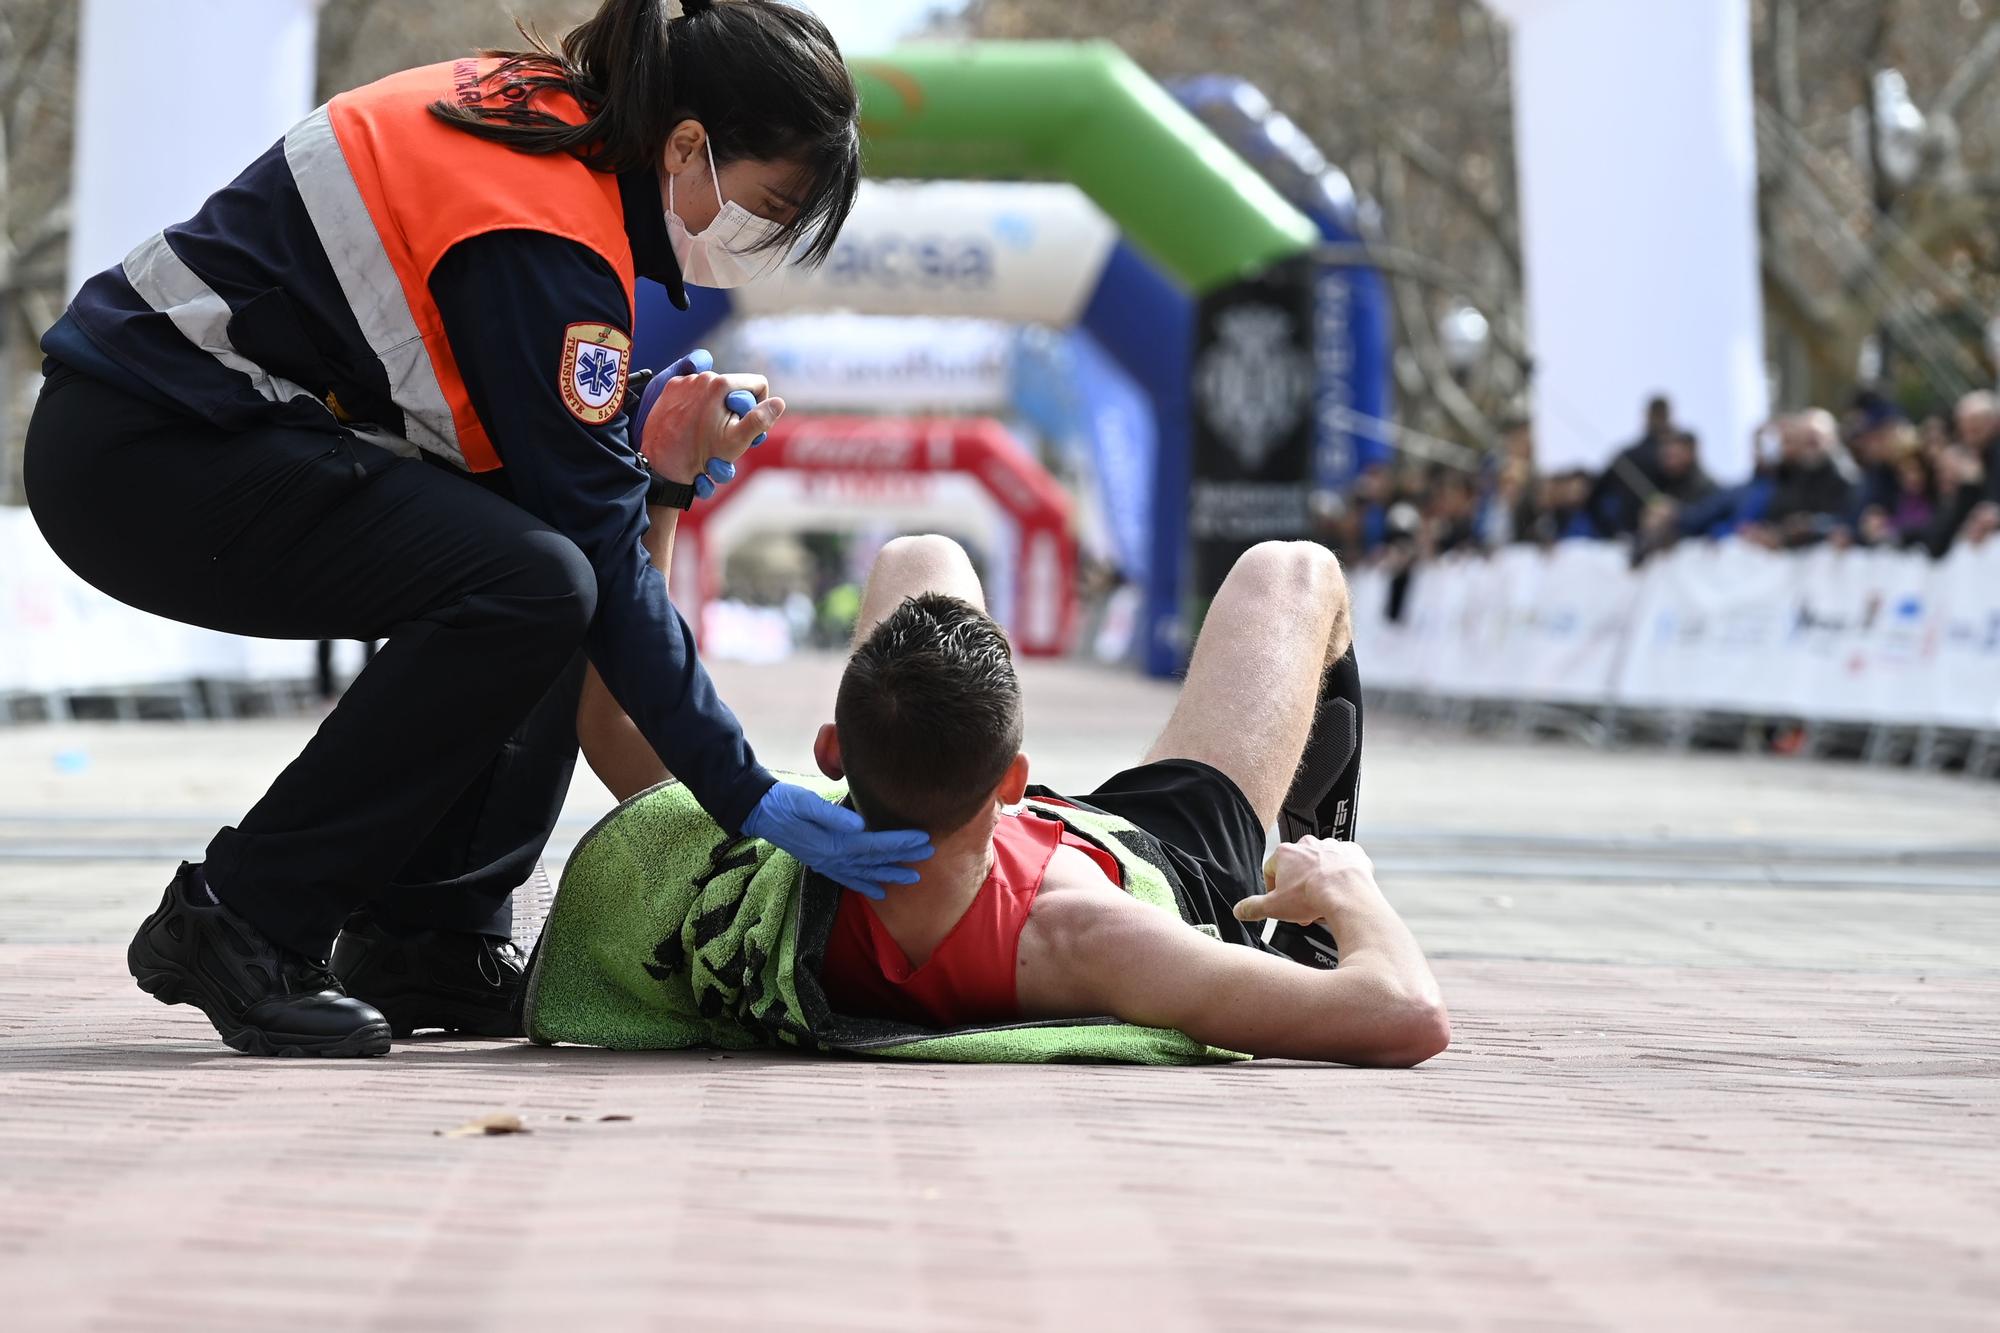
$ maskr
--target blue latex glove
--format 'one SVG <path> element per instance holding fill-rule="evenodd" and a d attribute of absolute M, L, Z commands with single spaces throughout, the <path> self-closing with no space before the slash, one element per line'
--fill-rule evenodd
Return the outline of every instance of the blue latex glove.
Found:
<path fill-rule="evenodd" d="M 735 478 L 737 469 L 734 463 L 718 458 L 711 458 L 708 462 L 704 473 L 697 476 L 693 484 L 698 498 L 707 498 L 713 494 L 717 485 L 728 483 Z"/>
<path fill-rule="evenodd" d="M 630 436 L 635 444 L 642 438 L 645 420 L 669 380 L 683 375 L 709 372 L 713 367 L 713 356 L 705 349 L 696 348 L 651 378 L 631 415 Z M 710 498 L 718 484 L 726 484 L 736 477 L 735 463 L 721 459 L 710 459 L 703 473 L 696 477 L 693 484 L 698 498 Z M 747 390 L 733 390 L 725 397 L 724 406 L 736 417 L 740 418 L 756 407 L 756 398 Z M 761 443 L 764 437 L 760 435 L 755 443 Z"/>
<path fill-rule="evenodd" d="M 935 852 L 928 835 L 918 830 L 868 832 L 860 815 L 796 784 L 778 782 L 760 801 L 742 827 L 745 834 L 771 843 L 813 869 L 849 889 L 876 901 L 886 896 L 882 885 L 915 883 L 920 876 L 904 863 L 929 859 Z"/>
<path fill-rule="evenodd" d="M 671 378 L 694 373 L 705 373 L 713 369 L 713 357 L 707 349 L 695 348 L 667 368 L 662 374 L 662 378 Z"/>
<path fill-rule="evenodd" d="M 743 390 L 730 391 L 725 400 L 725 407 L 739 419 L 755 408 L 757 399 L 750 392 Z M 750 443 L 752 448 L 759 446 L 766 440 L 768 434 L 760 434 Z M 733 479 L 734 471 L 733 465 L 729 465 L 731 469 L 731 477 L 717 479 L 722 480 Z"/>
<path fill-rule="evenodd" d="M 630 412 L 629 436 L 635 450 L 643 436 L 644 423 L 669 380 L 689 374 L 702 373 L 712 370 L 713 360 L 708 350 L 696 348 L 657 374 L 651 375 L 637 404 Z"/>
<path fill-rule="evenodd" d="M 697 498 L 709 498 L 718 485 L 725 484 L 735 479 L 737 470 L 734 463 L 725 459 L 710 458 L 703 474 L 696 477 L 694 484 Z M 739 419 L 755 408 L 757 400 L 748 390 L 733 390 L 725 396 L 724 407 Z"/>

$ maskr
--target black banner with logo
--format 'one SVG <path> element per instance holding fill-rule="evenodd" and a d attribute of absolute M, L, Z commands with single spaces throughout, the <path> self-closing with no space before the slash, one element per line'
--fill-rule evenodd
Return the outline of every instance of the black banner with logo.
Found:
<path fill-rule="evenodd" d="M 1193 545 L 1192 590 L 1203 602 L 1214 595 L 1238 555 L 1259 541 L 1309 536 L 1309 482 L 1312 472 L 1314 429 L 1313 275 L 1310 260 L 1303 256 L 1206 295 L 1199 303 L 1193 364 L 1193 448 L 1188 531 Z"/>

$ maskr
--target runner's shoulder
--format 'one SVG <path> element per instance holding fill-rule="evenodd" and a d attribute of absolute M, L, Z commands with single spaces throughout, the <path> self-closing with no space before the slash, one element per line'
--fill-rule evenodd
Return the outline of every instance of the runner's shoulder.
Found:
<path fill-rule="evenodd" d="M 1157 913 L 1156 909 L 1139 901 L 1113 880 L 1094 859 L 1072 846 L 1056 846 L 1024 926 L 1023 943 L 1036 942 L 1068 954 L 1088 945 L 1088 937 L 1100 927 L 1114 927 L 1134 914 Z"/>
<path fill-rule="evenodd" d="M 1185 924 L 1177 915 L 1139 900 L 1113 882 L 1091 858 L 1074 848 L 1059 848 L 1021 932 L 1017 948 L 1017 991 L 1024 1016 L 1046 1018 L 1108 1013 L 1130 1019 L 1120 1009 L 1136 988 L 1166 983 L 1187 960 L 1187 950 L 1222 945 Z M 1155 959 L 1162 967 L 1148 967 L 1144 976 L 1131 975 L 1134 957 Z"/>
<path fill-rule="evenodd" d="M 1099 1011 L 1103 960 L 1111 956 L 1129 910 L 1147 910 L 1108 878 L 1089 857 L 1071 847 L 1057 846 L 1020 932 L 1016 947 L 1016 988 L 1023 1015 L 1031 1018 L 1076 1017 Z"/>

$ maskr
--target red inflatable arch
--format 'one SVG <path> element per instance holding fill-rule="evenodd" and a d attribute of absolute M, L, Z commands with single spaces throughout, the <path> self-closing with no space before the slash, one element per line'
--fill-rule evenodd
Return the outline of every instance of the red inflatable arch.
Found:
<path fill-rule="evenodd" d="M 874 418 L 785 416 L 766 441 L 739 460 L 737 479 L 682 517 L 677 530 L 673 594 L 690 623 L 699 626 L 701 608 L 720 594 L 724 562 L 731 549 L 763 532 L 851 529 L 880 522 L 907 532 L 944 531 L 969 538 L 985 552 L 989 604 L 1022 655 L 1047 656 L 1063 653 L 1073 635 L 1077 613 L 1075 585 L 1076 551 L 1068 496 L 1050 474 L 997 422 L 986 418 Z"/>

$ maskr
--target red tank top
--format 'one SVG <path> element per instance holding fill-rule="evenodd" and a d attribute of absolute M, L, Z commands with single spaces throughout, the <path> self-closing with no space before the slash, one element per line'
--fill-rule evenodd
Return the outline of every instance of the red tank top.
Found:
<path fill-rule="evenodd" d="M 843 891 L 828 943 L 822 977 L 829 1002 L 837 1012 L 899 1020 L 941 1029 L 1017 1020 L 1016 972 L 1018 941 L 1057 846 L 1066 845 L 1088 854 L 1113 883 L 1123 884 L 1117 859 L 1050 817 L 1024 811 L 1001 816 L 994 833 L 992 870 L 966 911 L 922 966 L 914 967 L 863 896 Z"/>

